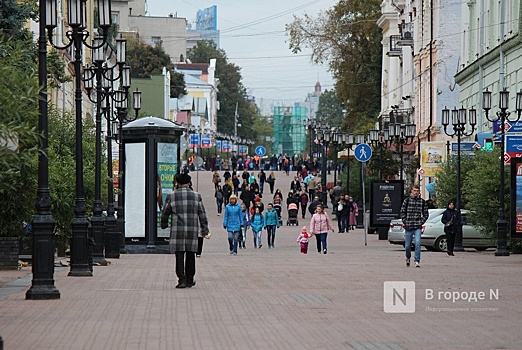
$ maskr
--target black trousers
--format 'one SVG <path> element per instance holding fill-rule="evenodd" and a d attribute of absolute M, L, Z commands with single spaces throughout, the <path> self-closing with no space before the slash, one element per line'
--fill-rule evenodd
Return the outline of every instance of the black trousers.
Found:
<path fill-rule="evenodd" d="M 453 253 L 454 249 L 455 238 L 456 234 L 455 232 L 444 232 L 446 233 L 447 243 L 447 252 L 449 253 Z"/>
<path fill-rule="evenodd" d="M 176 274 L 180 282 L 184 282 L 191 283 L 194 281 L 195 269 L 195 252 L 175 251 L 176 261 Z"/>

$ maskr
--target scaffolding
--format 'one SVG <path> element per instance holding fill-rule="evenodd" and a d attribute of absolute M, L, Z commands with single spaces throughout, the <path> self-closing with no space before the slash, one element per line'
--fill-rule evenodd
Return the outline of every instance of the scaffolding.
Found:
<path fill-rule="evenodd" d="M 303 155 L 306 151 L 306 129 L 305 124 L 306 118 L 306 108 L 301 106 L 287 107 L 278 106 L 274 108 L 273 122 L 274 128 L 274 140 L 273 149 L 274 153 L 291 156 L 296 154 Z"/>

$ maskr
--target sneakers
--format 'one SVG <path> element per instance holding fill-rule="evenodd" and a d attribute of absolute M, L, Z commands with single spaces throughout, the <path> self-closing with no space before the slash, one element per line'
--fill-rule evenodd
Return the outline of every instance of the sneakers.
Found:
<path fill-rule="evenodd" d="M 416 268 L 420 268 L 420 266 L 419 262 L 415 262 L 415 266 Z"/>
<path fill-rule="evenodd" d="M 217 216 L 220 216 L 221 214 L 222 213 L 218 213 Z"/>
<path fill-rule="evenodd" d="M 261 249 L 262 245 L 261 243 L 258 248 L 259 249 Z"/>
<path fill-rule="evenodd" d="M 323 251 L 323 254 L 327 254 L 327 250 L 325 248 Z"/>
<path fill-rule="evenodd" d="M 410 260 L 408 257 L 406 260 L 406 266 L 409 267 L 410 265 Z"/>

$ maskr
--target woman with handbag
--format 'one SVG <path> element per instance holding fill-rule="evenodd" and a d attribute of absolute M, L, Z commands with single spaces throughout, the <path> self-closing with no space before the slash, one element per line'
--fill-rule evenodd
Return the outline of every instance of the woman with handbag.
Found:
<path fill-rule="evenodd" d="M 453 252 L 454 248 L 455 237 L 457 233 L 461 228 L 461 217 L 460 210 L 455 209 L 454 201 L 449 201 L 447 208 L 442 214 L 441 221 L 444 225 L 444 231 L 446 235 L 447 241 L 447 246 L 446 251 L 449 256 L 454 256 Z"/>

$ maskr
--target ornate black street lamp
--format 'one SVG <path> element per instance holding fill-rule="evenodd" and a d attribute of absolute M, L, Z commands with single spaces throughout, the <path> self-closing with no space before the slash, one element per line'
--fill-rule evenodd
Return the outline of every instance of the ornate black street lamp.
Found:
<path fill-rule="evenodd" d="M 500 121 L 500 126 L 501 144 L 500 146 L 501 152 L 504 152 L 505 146 L 505 122 L 515 122 L 519 120 L 522 112 L 522 90 L 516 94 L 516 110 L 517 114 L 516 118 L 512 119 L 509 118 L 510 112 L 508 111 L 509 101 L 509 91 L 506 89 L 499 91 L 499 111 L 494 115 L 488 115 L 491 108 L 491 92 L 487 89 L 483 93 L 483 107 L 487 119 L 491 122 L 495 122 Z M 509 251 L 507 247 L 507 222 L 505 218 L 505 214 L 504 207 L 505 203 L 504 192 L 505 181 L 504 174 L 504 154 L 500 158 L 500 172 L 499 207 L 497 225 L 497 248 L 495 254 L 497 256 L 509 256 Z"/>
<path fill-rule="evenodd" d="M 354 135 L 351 133 L 347 133 L 349 134 L 343 134 L 343 146 L 347 151 L 347 164 L 346 169 L 347 167 L 346 190 L 346 194 L 350 194 L 350 152 L 355 143 L 354 139 Z"/>
<path fill-rule="evenodd" d="M 46 24 L 48 39 L 52 46 L 59 49 L 73 48 L 75 83 L 75 108 L 76 130 L 76 147 L 75 151 L 76 163 L 76 174 L 75 215 L 72 222 L 71 257 L 71 269 L 68 276 L 92 276 L 91 266 L 88 251 L 89 238 L 88 233 L 88 221 L 86 215 L 86 210 L 83 185 L 83 156 L 82 133 L 82 76 L 81 72 L 82 54 L 82 45 L 95 50 L 106 44 L 108 30 L 111 25 L 111 5 L 110 0 L 97 0 L 98 22 L 103 33 L 101 37 L 96 37 L 93 41 L 93 46 L 86 43 L 90 35 L 86 29 L 87 15 L 87 5 L 85 0 L 67 0 L 68 24 L 71 29 L 65 33 L 69 41 L 65 46 L 59 46 L 53 43 L 53 32 L 57 25 L 57 0 L 46 0 Z"/>
<path fill-rule="evenodd" d="M 382 179 L 382 168 L 383 164 L 382 153 L 385 148 L 389 148 L 393 140 L 390 138 L 389 129 L 384 129 L 382 132 L 378 130 L 369 130 L 369 141 L 372 146 L 379 148 L 379 179 Z"/>
<path fill-rule="evenodd" d="M 95 66 L 84 68 L 84 86 L 90 101 L 96 104 L 96 116 L 95 120 L 96 134 L 95 181 L 95 196 L 93 210 L 93 215 L 91 219 L 91 228 L 92 232 L 91 236 L 94 240 L 93 254 L 93 262 L 105 267 L 108 264 L 104 257 L 104 248 L 107 237 L 105 230 L 105 219 L 102 215 L 101 188 L 101 134 L 102 114 L 102 101 L 106 101 L 105 109 L 110 108 L 110 103 L 107 107 L 108 96 L 106 100 L 104 95 L 110 94 L 110 88 L 113 81 L 121 79 L 123 88 L 128 90 L 130 86 L 130 67 L 125 65 L 125 54 L 126 43 L 125 39 L 117 39 L 116 43 L 118 74 L 114 77 L 113 71 L 116 66 L 108 67 L 106 63 L 106 56 L 104 48 L 101 44 L 103 38 L 97 36 L 94 40 L 94 48 L 92 51 L 92 58 Z M 91 96 L 94 80 L 96 83 L 96 99 Z M 113 229 L 112 222 L 109 222 L 109 229 Z"/>
<path fill-rule="evenodd" d="M 400 180 L 403 181 L 404 165 L 404 145 L 410 145 L 413 143 L 416 132 L 416 124 L 409 124 L 389 123 L 389 135 L 392 141 L 397 145 L 399 145 L 400 163 Z"/>
<path fill-rule="evenodd" d="M 122 129 L 123 125 L 137 119 L 139 110 L 141 109 L 141 92 L 137 90 L 133 92 L 133 107 L 136 114 L 132 117 L 128 116 L 128 90 L 115 90 L 112 95 L 112 99 L 117 112 L 116 119 L 118 120 L 114 123 L 112 123 L 112 133 L 119 146 L 118 155 L 119 155 L 118 176 L 118 186 L 119 190 L 118 195 L 118 200 L 116 230 L 118 237 L 116 240 L 120 242 L 119 249 L 120 253 L 127 253 L 125 246 L 125 214 L 124 199 L 125 189 L 124 185 L 125 167 L 125 148 L 122 141 Z M 116 246 L 118 244 L 109 243 L 109 247 Z M 110 247 L 109 251 L 114 251 Z"/>
<path fill-rule="evenodd" d="M 322 146 L 321 167 L 321 185 L 322 189 L 321 194 L 321 200 L 323 204 L 324 208 L 328 208 L 327 199 L 327 193 L 326 189 L 327 183 L 327 163 L 328 149 L 330 142 L 332 138 L 332 131 L 329 122 L 320 122 L 316 128 L 316 137 L 319 142 Z"/>
<path fill-rule="evenodd" d="M 338 147 L 343 148 L 347 139 L 347 134 L 342 133 L 339 128 L 335 130 L 332 136 L 332 140 L 331 142 L 334 146 L 334 164 L 333 162 L 334 170 L 334 185 L 337 185 L 337 176 L 338 164 L 337 157 Z"/>
<path fill-rule="evenodd" d="M 48 149 L 48 116 L 47 93 L 47 62 L 46 58 L 47 52 L 47 42 L 45 34 L 46 22 L 48 15 L 48 10 L 52 12 L 53 8 L 45 8 L 48 4 L 43 1 L 39 1 L 39 27 L 38 50 L 38 73 L 40 90 L 39 109 L 39 130 L 42 136 L 41 141 L 41 150 L 38 157 L 38 185 L 36 203 L 36 213 L 32 219 L 33 234 L 32 251 L 32 279 L 31 286 L 26 293 L 26 299 L 39 300 L 60 299 L 60 293 L 54 284 L 54 233 L 55 221 L 51 212 L 51 199 L 49 186 Z"/>
<path fill-rule="evenodd" d="M 467 113 L 468 111 L 463 107 L 459 109 L 455 107 L 452 111 L 452 122 L 453 132 L 451 132 L 447 129 L 450 124 L 450 111 L 447 107 L 442 110 L 442 126 L 443 124 L 445 134 L 451 137 L 457 136 L 457 171 L 456 194 L 456 209 L 459 213 L 461 209 L 461 153 L 460 151 L 461 137 L 466 136 L 471 136 L 474 132 L 477 121 L 476 118 L 477 113 L 475 108 L 469 109 L 469 124 L 472 128 L 466 132 L 466 127 L 468 123 Z M 462 244 L 462 230 L 460 226 L 456 234 L 454 246 L 454 251 L 464 251 Z"/>

